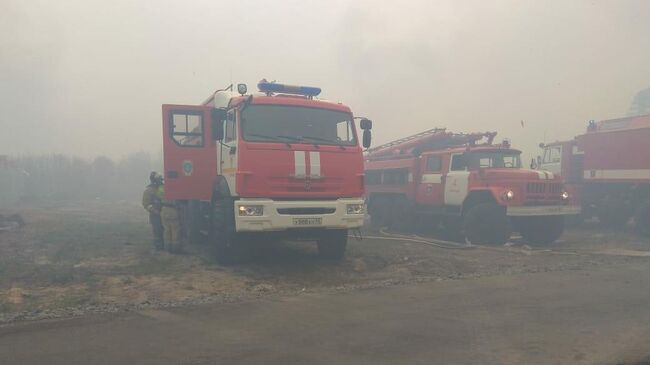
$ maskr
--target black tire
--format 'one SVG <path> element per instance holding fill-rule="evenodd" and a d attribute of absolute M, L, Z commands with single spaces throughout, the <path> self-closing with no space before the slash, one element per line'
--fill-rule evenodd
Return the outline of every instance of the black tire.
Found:
<path fill-rule="evenodd" d="M 391 218 L 388 201 L 390 201 L 386 198 L 381 197 L 377 197 L 372 200 L 369 211 L 371 227 L 375 229 L 378 229 L 386 227 L 390 225 Z"/>
<path fill-rule="evenodd" d="M 646 203 L 637 209 L 634 219 L 635 223 L 635 231 L 640 235 L 646 237 L 650 237 L 650 203 Z"/>
<path fill-rule="evenodd" d="M 340 260 L 344 257 L 347 245 L 348 237 L 348 232 L 345 230 L 328 230 L 322 233 L 321 238 L 317 240 L 317 246 L 320 257 L 327 260 L 336 261 Z"/>
<path fill-rule="evenodd" d="M 503 244 L 507 242 L 511 234 L 510 224 L 504 208 L 495 203 L 481 203 L 467 209 L 464 219 L 464 227 L 465 235 L 468 241 L 474 244 Z"/>
<path fill-rule="evenodd" d="M 551 244 L 560 238 L 564 231 L 564 217 L 560 216 L 543 216 L 541 217 L 530 217 L 522 219 L 518 225 L 518 229 L 524 240 L 532 244 L 541 245 Z"/>
<path fill-rule="evenodd" d="M 213 245 L 217 263 L 221 265 L 230 265 L 238 263 L 242 260 L 245 252 L 245 242 L 243 242 L 241 235 L 235 232 L 234 207 L 234 202 L 231 198 L 213 199 L 212 206 L 210 238 Z"/>
<path fill-rule="evenodd" d="M 192 201 L 190 201 L 186 206 L 184 217 L 185 221 L 185 227 L 186 231 L 185 233 L 187 240 L 190 244 L 199 244 L 204 241 L 204 237 L 201 232 L 201 229 L 203 221 L 203 215 L 201 209 L 200 203 Z"/>
<path fill-rule="evenodd" d="M 576 215 L 568 215 L 564 217 L 564 224 L 565 228 L 575 228 L 580 226 L 584 223 L 585 219 L 583 215 L 579 214 L 574 214 Z"/>
<path fill-rule="evenodd" d="M 440 225 L 440 218 L 437 216 L 429 214 L 416 214 L 414 218 L 413 217 L 414 223 L 414 230 L 416 233 L 429 234 L 433 233 L 437 230 Z"/>
<path fill-rule="evenodd" d="M 622 228 L 628 221 L 632 214 L 632 213 L 626 203 L 622 199 L 618 199 L 615 197 L 606 197 L 598 205 L 596 214 L 601 224 L 606 227 L 611 228 Z"/>
<path fill-rule="evenodd" d="M 462 217 L 456 216 L 450 217 L 445 217 L 441 220 L 440 225 L 440 232 L 443 239 L 454 242 L 465 243 L 465 236 L 463 232 L 463 222 Z"/>
<path fill-rule="evenodd" d="M 412 232 L 415 228 L 416 224 L 416 215 L 414 212 L 413 205 L 405 197 L 403 198 L 396 199 L 392 205 L 391 214 L 391 228 L 404 232 Z"/>

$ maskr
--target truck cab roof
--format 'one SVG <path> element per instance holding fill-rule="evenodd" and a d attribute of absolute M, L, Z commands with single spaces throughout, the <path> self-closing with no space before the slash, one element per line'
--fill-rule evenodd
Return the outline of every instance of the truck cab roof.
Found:
<path fill-rule="evenodd" d="M 218 91 L 202 103 L 202 105 L 209 105 L 218 108 L 225 108 L 234 107 L 239 105 L 250 99 L 251 105 L 277 105 L 307 107 L 325 109 L 349 113 L 351 113 L 351 109 L 347 106 L 342 104 L 322 99 L 305 97 L 307 96 L 288 94 L 273 94 L 269 95 L 264 93 L 256 93 L 245 95 L 241 95 L 235 92 L 229 91 Z"/>

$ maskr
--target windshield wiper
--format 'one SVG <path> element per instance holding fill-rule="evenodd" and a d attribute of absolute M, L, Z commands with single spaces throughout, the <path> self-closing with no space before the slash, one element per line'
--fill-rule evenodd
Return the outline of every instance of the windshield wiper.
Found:
<path fill-rule="evenodd" d="M 287 139 L 291 141 L 297 142 L 301 141 L 301 138 L 295 137 L 293 136 L 279 135 L 276 137 Z"/>
<path fill-rule="evenodd" d="M 259 134 L 247 134 L 247 136 L 257 137 L 267 139 L 274 140 L 278 140 L 280 139 L 274 136 L 265 135 Z"/>
<path fill-rule="evenodd" d="M 304 139 L 308 139 L 317 141 L 321 141 L 333 144 L 338 146 L 340 149 L 345 150 L 345 146 L 340 142 L 342 141 L 337 141 L 328 139 L 320 138 L 322 137 L 306 136 L 301 137 Z"/>
<path fill-rule="evenodd" d="M 329 142 L 336 142 L 328 139 L 326 139 L 319 137 L 307 136 L 303 136 L 300 138 L 305 139 L 314 140 L 318 141 Z"/>
<path fill-rule="evenodd" d="M 283 142 L 290 148 L 292 148 L 292 145 L 287 141 L 283 141 L 283 138 L 288 139 L 294 141 L 300 141 L 297 138 L 288 136 L 273 136 L 258 134 L 248 134 L 248 136 L 250 136 L 257 137 L 274 141 L 279 141 Z"/>

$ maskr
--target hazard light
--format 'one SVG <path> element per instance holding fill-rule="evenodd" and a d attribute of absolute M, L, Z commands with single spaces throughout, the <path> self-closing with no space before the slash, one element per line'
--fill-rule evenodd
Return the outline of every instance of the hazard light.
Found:
<path fill-rule="evenodd" d="M 321 89 L 317 87 L 301 86 L 289 85 L 272 82 L 269 82 L 264 79 L 257 84 L 259 91 L 267 94 L 280 93 L 302 95 L 312 97 L 319 95 L 321 93 Z"/>

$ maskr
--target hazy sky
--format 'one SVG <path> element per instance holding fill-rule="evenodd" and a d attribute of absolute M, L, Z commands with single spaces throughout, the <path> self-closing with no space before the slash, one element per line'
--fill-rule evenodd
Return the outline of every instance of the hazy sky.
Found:
<path fill-rule="evenodd" d="M 90 157 L 101 154 L 119 156 L 138 150 L 157 152 L 161 147 L 161 103 L 199 104 L 213 91 L 234 82 L 246 82 L 251 90 L 260 78 L 323 87 L 323 97 L 350 105 L 356 114 L 374 119 L 374 145 L 437 125 L 457 131 L 495 130 L 529 152 L 546 136 L 547 141 L 572 137 L 583 130 L 587 120 L 624 116 L 634 93 L 650 85 L 650 1 L 407 1 L 283 1 L 279 0 L 181 1 L 89 0 L 67 1 L 1 0 L 0 9 L 0 154 L 63 152 Z"/>

